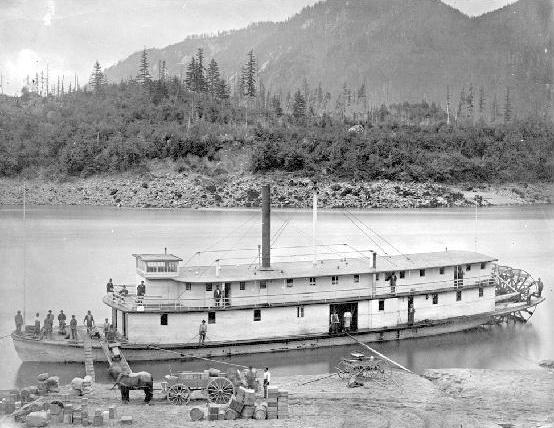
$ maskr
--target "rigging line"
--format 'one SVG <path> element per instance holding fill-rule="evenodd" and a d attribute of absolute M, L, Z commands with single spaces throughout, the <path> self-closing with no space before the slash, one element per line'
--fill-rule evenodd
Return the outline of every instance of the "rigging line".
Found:
<path fill-rule="evenodd" d="M 349 213 L 354 216 L 361 224 L 373 233 L 380 239 L 386 243 L 387 244 L 400 255 L 404 256 L 407 260 L 411 261 L 411 259 L 404 253 L 399 250 L 391 243 L 385 238 L 374 230 L 364 222 L 361 219 L 351 212 Z"/>
<path fill-rule="evenodd" d="M 194 254 L 188 259 L 184 265 L 185 266 L 196 256 L 204 252 L 206 252 L 214 248 L 214 246 L 218 244 L 226 239 L 238 230 L 250 222 L 257 216 L 255 212 L 252 215 L 248 217 L 245 221 L 240 224 L 235 228 L 234 228 L 228 233 L 219 239 L 218 239 L 202 251 L 199 251 Z"/>
<path fill-rule="evenodd" d="M 350 217 L 348 211 L 344 211 L 343 213 L 352 224 L 356 227 L 369 239 L 381 250 L 384 254 L 389 255 L 380 244 L 376 241 L 365 231 Z"/>
<path fill-rule="evenodd" d="M 334 255 L 353 254 L 358 253 L 365 250 L 358 250 L 354 248 L 350 251 L 341 251 L 323 252 L 317 253 L 323 255 Z M 220 261 L 237 260 L 250 260 L 250 257 L 245 256 L 243 257 L 231 257 L 223 259 L 219 259 Z M 301 253 L 299 254 L 294 254 L 295 257 L 304 256 L 309 256 L 314 254 L 312 253 Z M 273 255 L 272 258 L 286 258 L 291 257 L 288 255 Z M 365 254 L 363 258 L 369 258 Z M 367 251 L 372 251 L 368 249 Z"/>
<path fill-rule="evenodd" d="M 287 219 L 285 223 L 284 222 L 280 230 L 278 230 L 278 231 L 274 237 L 274 239 L 271 243 L 272 248 L 273 246 L 278 240 L 282 234 L 284 232 L 290 221 L 290 219 Z"/>
<path fill-rule="evenodd" d="M 155 350 L 162 351 L 175 354 L 178 355 L 183 358 L 192 358 L 199 359 L 216 363 L 221 364 L 237 367 L 246 368 L 250 368 L 247 366 L 242 365 L 238 364 L 235 364 L 217 360 L 196 356 L 191 354 L 187 354 L 162 348 L 152 345 L 147 345 L 147 347 Z"/>

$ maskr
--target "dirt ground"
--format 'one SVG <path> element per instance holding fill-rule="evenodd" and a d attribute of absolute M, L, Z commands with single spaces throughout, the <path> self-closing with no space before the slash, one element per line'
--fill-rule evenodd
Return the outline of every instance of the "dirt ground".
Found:
<path fill-rule="evenodd" d="M 118 390 L 110 390 L 111 385 L 95 385 L 94 393 L 88 394 L 89 409 L 100 408 L 107 410 L 108 406 L 116 404 L 118 416 L 133 415 L 133 427 L 247 427 L 254 426 L 277 427 L 430 427 L 554 427 L 554 370 L 483 370 L 452 369 L 448 370 L 428 370 L 421 376 L 393 370 L 387 378 L 368 381 L 362 387 L 348 388 L 345 381 L 335 376 L 302 376 L 274 378 L 272 384 L 289 391 L 289 419 L 260 421 L 250 420 L 191 422 L 189 414 L 191 406 L 206 406 L 199 392 L 187 407 L 172 406 L 157 391 L 152 406 L 143 404 L 144 393 L 132 390 L 130 405 L 121 405 Z M 0 422 L 2 428 L 21 426 L 12 422 L 11 417 L 4 417 Z M 50 423 L 51 427 L 64 426 Z M 75 397 L 74 402 L 79 404 L 79 398 Z"/>

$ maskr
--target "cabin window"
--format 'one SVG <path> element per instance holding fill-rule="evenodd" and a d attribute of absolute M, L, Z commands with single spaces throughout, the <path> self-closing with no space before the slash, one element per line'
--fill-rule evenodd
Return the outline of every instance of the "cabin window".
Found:
<path fill-rule="evenodd" d="M 205 286 L 206 291 L 212 291 L 213 289 L 213 284 L 211 283 L 206 283 Z"/>
<path fill-rule="evenodd" d="M 190 282 L 186 282 L 185 285 L 185 290 L 187 291 L 191 291 L 191 284 Z"/>
<path fill-rule="evenodd" d="M 266 289 L 267 287 L 267 281 L 263 280 L 265 281 L 259 281 L 259 288 L 262 289 Z"/>
<path fill-rule="evenodd" d="M 338 285 L 339 279 L 340 278 L 336 275 L 333 275 L 331 279 L 331 284 L 334 285 Z"/>
<path fill-rule="evenodd" d="M 486 267 L 486 264 L 487 263 L 483 262 L 480 264 L 480 267 L 483 271 Z"/>
<path fill-rule="evenodd" d="M 444 267 L 440 267 L 439 270 L 440 275 L 443 275 L 445 273 L 445 269 Z"/>
<path fill-rule="evenodd" d="M 483 288 L 481 287 L 480 286 L 478 290 L 479 292 L 479 297 L 483 297 Z"/>
<path fill-rule="evenodd" d="M 286 281 L 286 286 L 289 287 L 293 287 L 294 281 L 292 278 L 287 278 Z"/>
<path fill-rule="evenodd" d="M 239 284 L 239 289 L 243 291 L 245 290 L 245 281 L 240 281 Z"/>
<path fill-rule="evenodd" d="M 467 265 L 466 266 L 466 271 L 470 271 L 471 269 L 471 265 L 469 264 Z"/>
<path fill-rule="evenodd" d="M 461 301 L 462 299 L 462 291 L 457 291 L 456 294 L 456 301 Z"/>
<path fill-rule="evenodd" d="M 214 311 L 212 312 L 208 312 L 208 324 L 215 324 L 216 322 L 216 312 Z"/>
<path fill-rule="evenodd" d="M 259 309 L 254 309 L 254 316 L 253 320 L 256 321 L 261 321 L 261 310 Z"/>
<path fill-rule="evenodd" d="M 297 306 L 297 318 L 303 318 L 304 316 L 304 307 L 302 304 L 301 306 Z"/>
<path fill-rule="evenodd" d="M 405 271 L 400 271 L 399 273 L 399 277 L 402 279 L 405 278 Z"/>
<path fill-rule="evenodd" d="M 160 325 L 167 326 L 168 324 L 168 314 L 166 313 L 162 314 L 161 313 L 160 321 Z"/>
<path fill-rule="evenodd" d="M 359 283 L 360 277 L 360 275 L 359 274 L 355 274 L 353 278 L 354 283 Z"/>
<path fill-rule="evenodd" d="M 424 277 L 425 275 L 425 269 L 420 269 L 420 277 Z"/>
<path fill-rule="evenodd" d="M 310 277 L 309 280 L 309 285 L 311 286 L 315 286 L 316 284 L 316 278 L 314 277 Z"/>
<path fill-rule="evenodd" d="M 384 311 L 385 304 L 385 300 L 379 300 L 378 303 L 378 310 L 380 311 Z"/>
<path fill-rule="evenodd" d="M 375 276 L 377 282 L 379 279 L 379 273 L 376 273 L 376 278 Z"/>
<path fill-rule="evenodd" d="M 438 294 L 436 293 L 434 294 L 432 294 L 432 304 L 438 304 Z"/>

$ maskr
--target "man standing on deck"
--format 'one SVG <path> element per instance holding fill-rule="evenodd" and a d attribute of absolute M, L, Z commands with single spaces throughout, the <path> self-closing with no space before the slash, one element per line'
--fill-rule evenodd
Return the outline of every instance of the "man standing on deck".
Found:
<path fill-rule="evenodd" d="M 346 311 L 343 315 L 343 323 L 345 333 L 350 331 L 352 317 L 352 313 L 350 311 Z"/>
<path fill-rule="evenodd" d="M 392 293 L 394 294 L 396 291 L 396 287 L 397 277 L 395 273 L 396 272 L 393 272 L 390 278 L 390 282 L 391 292 Z"/>
<path fill-rule="evenodd" d="M 48 339 L 52 339 L 53 329 L 53 325 L 54 315 L 52 314 L 52 310 L 49 310 L 44 325 L 45 330 L 45 334 Z"/>
<path fill-rule="evenodd" d="M 66 316 L 63 311 L 64 310 L 60 310 L 60 314 L 58 315 L 59 329 L 60 334 L 65 334 L 66 330 Z"/>
<path fill-rule="evenodd" d="M 145 296 L 146 287 L 144 283 L 144 281 L 140 281 L 142 282 L 137 286 L 137 297 L 141 297 Z"/>
<path fill-rule="evenodd" d="M 15 316 L 16 333 L 17 335 L 21 335 L 22 331 L 22 327 L 24 323 L 23 317 L 20 310 L 18 310 L 16 315 Z"/>
<path fill-rule="evenodd" d="M 77 321 L 74 314 L 72 317 L 70 321 L 70 324 L 71 340 L 77 341 Z"/>
<path fill-rule="evenodd" d="M 336 314 L 336 310 L 335 309 L 331 315 L 330 321 L 331 327 L 331 334 L 337 334 L 339 325 L 339 318 L 337 312 Z"/>
<path fill-rule="evenodd" d="M 222 293 L 219 285 L 217 285 L 215 291 L 214 289 L 214 294 L 215 306 L 218 307 L 220 306 L 220 302 L 222 295 Z"/>
<path fill-rule="evenodd" d="M 87 327 L 87 332 L 89 335 L 92 331 L 92 329 L 94 326 L 95 325 L 93 315 L 92 315 L 90 310 L 88 310 L 87 314 L 84 319 L 84 323 Z"/>
<path fill-rule="evenodd" d="M 199 328 L 199 345 L 204 345 L 207 331 L 207 325 L 205 320 L 202 320 L 202 321 Z"/>
<path fill-rule="evenodd" d="M 39 313 L 36 313 L 34 324 L 34 330 L 35 328 L 34 334 L 34 338 L 40 338 L 40 317 Z"/>
<path fill-rule="evenodd" d="M 540 277 L 539 277 L 537 281 L 538 295 L 537 297 L 541 297 L 543 289 L 544 286 L 542 281 Z"/>
<path fill-rule="evenodd" d="M 113 293 L 114 289 L 114 284 L 113 286 L 112 278 L 109 278 L 109 280 L 107 284 L 106 285 L 106 289 L 107 293 Z"/>

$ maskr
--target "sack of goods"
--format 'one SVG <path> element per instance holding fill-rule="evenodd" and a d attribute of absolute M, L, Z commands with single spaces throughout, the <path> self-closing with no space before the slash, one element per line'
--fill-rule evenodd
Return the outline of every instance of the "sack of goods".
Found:
<path fill-rule="evenodd" d="M 41 411 L 37 412 L 31 412 L 26 418 L 26 426 L 29 427 L 43 427 L 48 425 L 48 419 L 47 412 L 45 411 Z"/>

